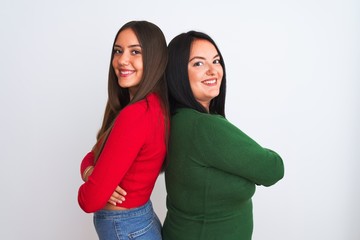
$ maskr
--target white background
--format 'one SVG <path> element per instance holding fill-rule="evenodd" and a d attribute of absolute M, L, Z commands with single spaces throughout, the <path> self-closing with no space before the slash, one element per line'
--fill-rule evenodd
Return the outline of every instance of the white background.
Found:
<path fill-rule="evenodd" d="M 2 0 L 0 4 L 0 106 L 1 112 L 0 139 L 0 239 L 97 239 L 92 223 L 92 215 L 83 213 L 77 203 L 77 190 L 81 183 L 79 168 L 80 161 L 95 142 L 95 135 L 100 126 L 106 100 L 107 76 L 112 42 L 117 30 L 126 22 L 132 20 L 147 20 L 156 24 L 163 30 L 168 42 L 177 34 L 193 29 L 205 32 L 214 38 L 223 54 L 227 69 L 228 84 L 226 110 L 228 119 L 261 144 L 277 151 L 283 157 L 286 169 L 285 178 L 276 185 L 269 188 L 259 187 L 254 197 L 254 240 L 324 240 L 360 240 L 359 138 L 360 42 L 360 2 L 353 0 L 315 0 L 197 1 L 122 1 L 118 0 L 94 1 Z M 152 197 L 157 213 L 163 221 L 166 212 L 164 180 L 161 174 Z"/>

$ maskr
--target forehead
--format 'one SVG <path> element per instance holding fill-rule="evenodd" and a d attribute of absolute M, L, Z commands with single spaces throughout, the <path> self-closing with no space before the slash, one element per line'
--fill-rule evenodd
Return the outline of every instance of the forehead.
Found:
<path fill-rule="evenodd" d="M 135 33 L 131 28 L 127 28 L 127 29 L 121 31 L 118 35 L 115 42 L 116 45 L 123 45 L 125 46 L 139 44 L 139 42 Z"/>
<path fill-rule="evenodd" d="M 204 57 L 208 56 L 211 58 L 212 58 L 217 55 L 218 55 L 218 53 L 215 47 L 212 43 L 207 40 L 203 39 L 196 39 L 192 42 L 190 50 L 190 58 L 196 56 L 200 56 Z"/>

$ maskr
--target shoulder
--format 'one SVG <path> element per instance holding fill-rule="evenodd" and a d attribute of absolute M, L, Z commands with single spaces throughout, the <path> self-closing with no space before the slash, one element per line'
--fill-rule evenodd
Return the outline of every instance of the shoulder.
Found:
<path fill-rule="evenodd" d="M 125 118 L 136 119 L 144 117 L 146 115 L 150 114 L 150 109 L 159 109 L 161 108 L 160 99 L 155 93 L 150 93 L 143 99 L 129 105 L 122 109 L 119 114 L 117 118 Z"/>
<path fill-rule="evenodd" d="M 174 119 L 191 119 L 191 121 L 195 124 L 203 125 L 206 124 L 214 124 L 228 122 L 224 117 L 220 115 L 204 113 L 188 108 L 182 108 L 177 110 L 173 116 Z"/>
<path fill-rule="evenodd" d="M 216 131 L 228 127 L 229 123 L 231 125 L 223 116 L 219 115 L 203 113 L 197 111 L 189 108 L 183 108 L 179 109 L 172 115 L 171 120 L 172 131 L 179 129 L 177 128 L 183 129 L 187 129 L 194 134 L 201 134 L 202 132 L 206 133 L 214 130 Z"/>

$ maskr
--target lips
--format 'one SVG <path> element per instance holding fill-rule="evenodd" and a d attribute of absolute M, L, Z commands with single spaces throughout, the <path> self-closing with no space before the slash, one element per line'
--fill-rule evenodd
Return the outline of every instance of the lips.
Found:
<path fill-rule="evenodd" d="M 132 70 L 120 70 L 119 73 L 120 77 L 126 77 L 134 73 L 136 71 Z"/>
<path fill-rule="evenodd" d="M 213 86 L 217 84 L 217 79 L 206 79 L 208 80 L 203 80 L 202 83 L 208 86 Z"/>

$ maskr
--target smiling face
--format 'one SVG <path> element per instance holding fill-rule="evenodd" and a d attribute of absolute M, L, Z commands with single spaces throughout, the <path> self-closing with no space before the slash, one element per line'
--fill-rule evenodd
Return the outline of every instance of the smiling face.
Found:
<path fill-rule="evenodd" d="M 135 94 L 142 78 L 143 70 L 143 66 L 142 49 L 140 44 L 135 34 L 132 29 L 128 28 L 120 32 L 115 42 L 113 52 L 114 50 L 112 64 L 116 75 L 118 79 L 118 83 L 120 87 L 129 89 L 130 97 L 131 99 Z"/>
<path fill-rule="evenodd" d="M 190 51 L 190 54 L 188 66 L 188 73 L 190 85 L 192 91 L 195 98 L 205 109 L 209 110 L 210 101 L 214 98 L 219 95 L 221 83 L 223 75 L 223 69 L 220 63 L 220 57 L 216 49 L 213 44 L 206 40 L 202 39 L 195 39 L 192 43 Z"/>

